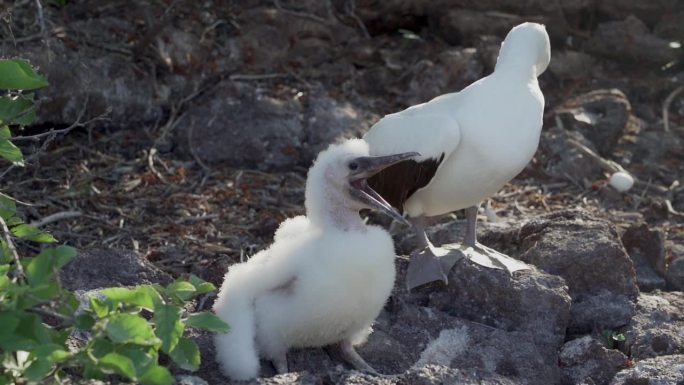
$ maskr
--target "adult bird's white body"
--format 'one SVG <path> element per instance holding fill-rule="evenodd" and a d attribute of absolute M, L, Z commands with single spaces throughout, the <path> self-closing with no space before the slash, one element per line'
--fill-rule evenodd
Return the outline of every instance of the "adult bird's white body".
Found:
<path fill-rule="evenodd" d="M 320 155 L 309 172 L 306 190 L 306 215 L 285 220 L 275 234 L 273 244 L 244 263 L 233 265 L 226 275 L 214 307 L 216 314 L 231 326 L 231 332 L 215 336 L 216 358 L 223 372 L 234 380 L 244 380 L 256 377 L 259 371 L 259 356 L 271 360 L 279 372 L 287 371 L 286 351 L 294 347 L 316 347 L 339 343 L 343 357 L 358 369 L 372 370 L 354 350 L 353 346 L 365 340 L 371 330 L 371 326 L 390 294 L 395 276 L 393 243 L 389 233 L 378 227 L 365 225 L 357 212 L 363 208 L 378 208 L 397 218 L 401 216 L 366 185 L 366 179 L 382 168 L 416 155 L 412 153 L 373 158 L 368 156 L 367 143 L 357 139 L 330 147 Z"/>
<path fill-rule="evenodd" d="M 475 240 L 475 221 L 477 206 L 484 199 L 493 194 L 523 169 L 533 156 L 538 146 L 544 109 L 544 98 L 536 79 L 546 68 L 550 60 L 550 42 L 544 26 L 532 23 L 524 23 L 511 30 L 502 45 L 494 72 L 457 93 L 445 94 L 430 101 L 384 117 L 370 129 L 364 138 L 369 144 L 372 155 L 416 150 L 423 155 L 413 161 L 406 161 L 389 168 L 369 180 L 369 184 L 394 206 L 403 209 L 416 226 L 427 254 L 413 259 L 409 272 L 417 279 L 407 283 L 410 287 L 438 279 L 446 279 L 446 274 L 456 259 L 434 263 L 448 252 L 434 249 L 425 236 L 422 218 L 443 214 L 467 207 L 468 228 L 464 245 L 474 248 L 465 255 L 480 263 L 492 267 L 523 268 L 523 264 L 477 244 Z M 417 267 L 413 261 L 421 261 Z"/>

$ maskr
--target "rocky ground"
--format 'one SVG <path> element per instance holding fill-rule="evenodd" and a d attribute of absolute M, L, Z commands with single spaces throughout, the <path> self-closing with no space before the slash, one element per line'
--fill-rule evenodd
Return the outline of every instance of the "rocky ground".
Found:
<path fill-rule="evenodd" d="M 684 384 L 684 112 L 682 52 L 678 44 L 684 41 L 684 5 L 676 0 L 638 1 L 400 1 L 135 1 L 76 0 L 61 6 L 45 4 L 41 15 L 32 1 L 18 1 L 2 10 L 0 57 L 25 56 L 47 76 L 51 87 L 38 92 L 40 122 L 20 136 L 64 128 L 68 133 L 20 143 L 29 157 L 29 166 L 2 174 L 4 191 L 30 204 L 22 206 L 24 217 L 83 251 L 78 263 L 68 267 L 63 277 L 69 288 L 80 289 L 161 281 L 190 272 L 218 284 L 228 266 L 267 246 L 280 220 L 301 213 L 306 170 L 316 153 L 340 136 L 358 136 L 383 115 L 463 87 L 492 71 L 500 41 L 511 27 L 525 20 L 545 23 L 552 39 L 552 63 L 539 80 L 547 102 L 541 148 L 525 171 L 482 206 L 480 240 L 536 267 L 512 276 L 463 262 L 452 269 L 450 286 L 435 284 L 408 294 L 401 285 L 406 259 L 398 259 L 398 285 L 361 354 L 386 377 L 369 376 L 348 370 L 326 349 L 310 349 L 291 353 L 292 374 L 259 378 L 260 384 Z M 212 384 L 227 383 L 217 370 L 207 335 L 196 335 L 205 355 L 202 369 L 193 374 Z M 437 243 L 457 241 L 463 223 L 452 215 L 434 220 L 432 237 Z M 624 168 L 637 179 L 633 189 L 621 194 L 607 184 L 609 175 Z M 413 245 L 411 235 L 395 229 L 398 251 L 408 253 Z"/>

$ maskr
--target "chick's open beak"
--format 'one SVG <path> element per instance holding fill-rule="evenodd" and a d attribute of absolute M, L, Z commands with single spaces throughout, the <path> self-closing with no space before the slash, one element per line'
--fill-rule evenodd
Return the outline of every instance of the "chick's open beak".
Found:
<path fill-rule="evenodd" d="M 352 164 L 356 167 L 350 174 L 350 193 L 354 198 L 372 208 L 380 210 L 394 219 L 400 222 L 410 226 L 404 217 L 383 198 L 368 185 L 366 180 L 384 169 L 401 161 L 420 156 L 418 152 L 407 152 L 403 153 L 384 156 L 377 156 L 359 157 L 352 160 Z"/>

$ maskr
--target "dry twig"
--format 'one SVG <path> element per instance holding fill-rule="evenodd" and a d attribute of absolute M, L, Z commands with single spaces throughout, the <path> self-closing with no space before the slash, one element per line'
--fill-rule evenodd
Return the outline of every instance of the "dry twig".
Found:
<path fill-rule="evenodd" d="M 676 88 L 668 95 L 663 104 L 662 109 L 662 117 L 664 129 L 665 133 L 670 131 L 669 115 L 669 110 L 670 106 L 673 101 L 684 89 L 684 85 L 680 85 L 680 86 Z"/>
<path fill-rule="evenodd" d="M 0 215 L 0 226 L 2 227 L 3 235 L 4 239 L 9 250 L 15 262 L 15 266 L 16 276 L 22 278 L 20 279 L 25 279 L 26 277 L 25 273 L 21 264 L 20 259 L 15 246 L 11 238 L 11 234 L 9 229 L 4 219 Z"/>
<path fill-rule="evenodd" d="M 63 211 L 56 213 L 52 214 L 38 220 L 31 222 L 30 225 L 37 227 L 41 227 L 47 224 L 61 220 L 73 218 L 81 216 L 83 214 L 79 211 Z"/>
<path fill-rule="evenodd" d="M 288 14 L 302 18 L 308 19 L 316 22 L 324 24 L 328 24 L 328 20 L 322 18 L 318 16 L 308 13 L 296 11 L 284 8 L 281 4 L 279 0 L 273 0 L 274 6 L 280 11 L 284 13 Z"/>

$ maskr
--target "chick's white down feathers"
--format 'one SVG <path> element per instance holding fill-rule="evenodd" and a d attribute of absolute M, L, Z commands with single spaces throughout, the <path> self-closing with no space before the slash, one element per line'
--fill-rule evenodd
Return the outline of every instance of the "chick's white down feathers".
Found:
<path fill-rule="evenodd" d="M 371 330 L 371 326 L 391 292 L 395 276 L 393 243 L 388 233 L 379 227 L 364 225 L 358 214 L 358 208 L 346 201 L 345 183 L 336 186 L 334 181 L 345 180 L 346 163 L 350 158 L 368 155 L 367 145 L 361 140 L 352 140 L 339 145 L 334 145 L 319 155 L 308 175 L 306 197 L 307 216 L 300 216 L 284 221 L 276 232 L 273 244 L 245 262 L 231 266 L 225 278 L 214 307 L 216 314 L 231 326 L 231 332 L 215 336 L 216 357 L 223 372 L 235 381 L 255 378 L 259 372 L 259 357 L 277 361 L 292 347 L 315 347 L 346 341 L 356 344 L 364 341 Z M 358 222 L 344 231 L 336 226 L 339 222 L 328 217 L 344 214 L 345 209 L 355 213 Z"/>

